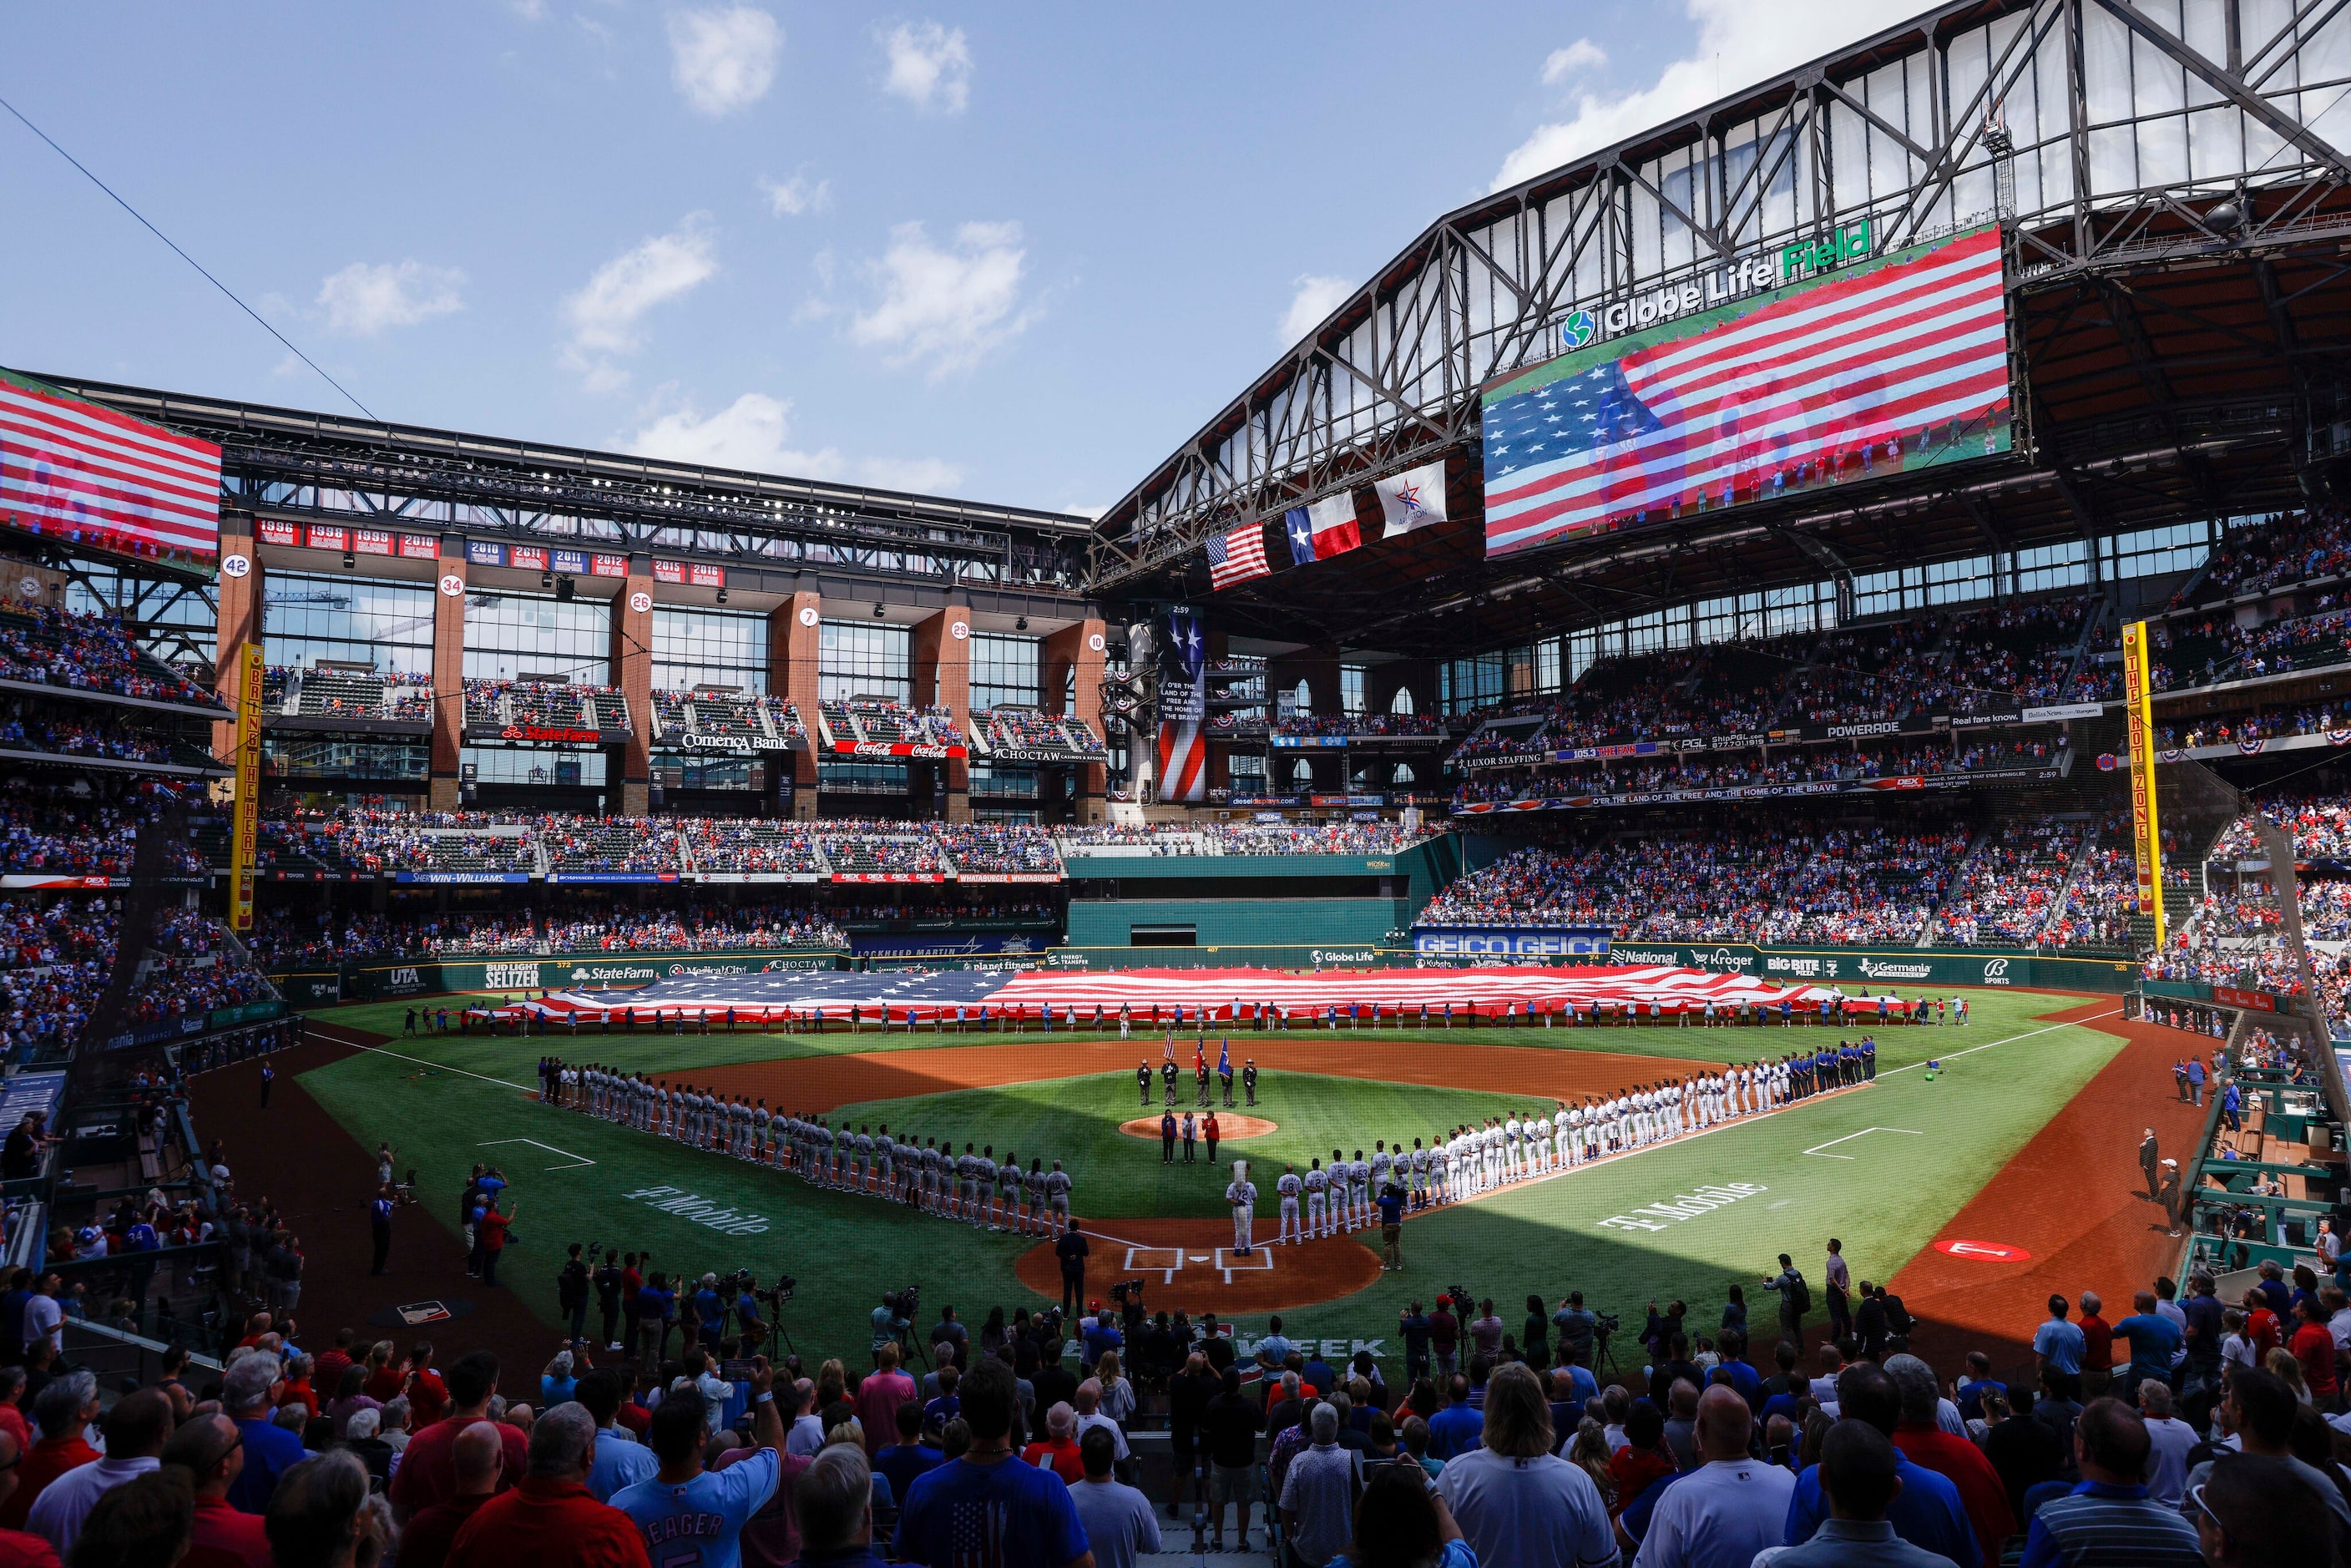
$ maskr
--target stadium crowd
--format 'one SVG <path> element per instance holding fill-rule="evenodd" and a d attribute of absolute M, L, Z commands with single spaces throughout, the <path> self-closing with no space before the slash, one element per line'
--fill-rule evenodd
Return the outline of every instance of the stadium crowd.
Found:
<path fill-rule="evenodd" d="M 159 661 L 140 647 L 130 629 L 114 617 L 10 601 L 0 609 L 0 680 L 32 683 L 220 710 L 222 705 L 184 674 Z"/>

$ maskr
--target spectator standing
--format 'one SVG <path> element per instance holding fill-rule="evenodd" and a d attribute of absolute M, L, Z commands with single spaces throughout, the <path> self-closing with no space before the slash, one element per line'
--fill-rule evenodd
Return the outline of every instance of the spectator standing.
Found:
<path fill-rule="evenodd" d="M 2184 1498 L 2189 1456 L 2199 1441 L 2195 1428 L 2172 1416 L 2171 1389 L 2164 1384 L 2150 1379 L 2138 1386 L 2139 1411 L 2150 1443 L 2151 1461 L 2145 1474 L 2148 1493 L 2158 1503 L 2179 1510 Z"/>
<path fill-rule="evenodd" d="M 622 1376 L 611 1369 L 597 1369 L 579 1380 L 576 1396 L 596 1422 L 598 1435 L 594 1458 L 586 1485 L 591 1497 L 607 1503 L 623 1488 L 651 1478 L 659 1467 L 651 1451 L 617 1421 L 623 1393 Z M 464 1482 L 462 1461 L 459 1480 Z"/>
<path fill-rule="evenodd" d="M 2077 1425 L 2082 1480 L 2069 1494 L 2043 1502 L 2031 1520 L 2022 1563 L 2026 1568 L 2126 1561 L 2137 1568 L 2199 1568 L 2203 1560 L 2194 1531 L 2175 1509 L 2156 1501 L 2140 1480 L 2148 1465 L 2151 1443 L 2139 1416 L 2117 1399 L 2101 1397 L 2086 1406 Z"/>
<path fill-rule="evenodd" d="M 1698 1402 L 1696 1432 L 1700 1465 L 1677 1479 L 1656 1503 L 1635 1560 L 1635 1568 L 1705 1568 L 1751 1561 L 1757 1552 L 1782 1543 L 1795 1479 L 1786 1469 L 1755 1459 L 1750 1452 L 1753 1416 L 1745 1399 L 1730 1387 L 1710 1387 Z"/>
<path fill-rule="evenodd" d="M 1771 1568 L 1952 1568 L 1953 1560 L 1899 1537 L 1888 1512 L 1901 1488 L 1899 1455 L 1886 1437 L 1868 1423 L 1851 1419 L 1836 1422 L 1823 1443 L 1821 1461 L 1808 1474 L 1818 1472 L 1818 1485 L 1828 1499 L 1829 1513 L 1810 1527 L 1810 1539 L 1771 1557 Z"/>
<path fill-rule="evenodd" d="M 1891 1440 L 1909 1461 L 1942 1476 L 1957 1488 L 1984 1560 L 1984 1568 L 1998 1568 L 2001 1548 L 2015 1529 L 2015 1521 L 2000 1475 L 1973 1442 L 1941 1429 L 1938 1421 L 1938 1388 L 1933 1370 L 1920 1358 L 1906 1354 L 1891 1357 L 1883 1367 L 1898 1393 L 1900 1417 Z"/>
<path fill-rule="evenodd" d="M 143 1389 L 122 1396 L 101 1423 L 107 1450 L 103 1456 L 63 1473 L 44 1489 L 27 1514 L 26 1529 L 48 1541 L 62 1559 L 69 1556 L 86 1519 L 102 1493 L 160 1468 L 160 1456 L 172 1429 L 173 1416 L 169 1398 L 156 1389 Z"/>
<path fill-rule="evenodd" d="M 2064 1296 L 2053 1293 L 2047 1302 L 2049 1316 L 2035 1332 L 2033 1346 L 2043 1375 L 2055 1374 L 2058 1380 L 2052 1385 L 2071 1397 L 2079 1398 L 2087 1341 L 2083 1328 L 2068 1321 L 2069 1304 Z"/>
<path fill-rule="evenodd" d="M 1153 1506 L 1142 1491 L 1117 1481 L 1112 1474 L 1116 1449 L 1109 1431 L 1099 1428 L 1087 1430 L 1080 1444 L 1084 1479 L 1071 1489 L 1071 1497 L 1098 1568 L 1134 1568 L 1138 1555 L 1161 1552 L 1161 1535 Z"/>
<path fill-rule="evenodd" d="M 678 1543 L 695 1541 L 701 1554 L 695 1561 L 713 1568 L 736 1561 L 743 1527 L 766 1506 L 782 1482 L 785 1429 L 773 1396 L 773 1373 L 763 1357 L 753 1362 L 752 1395 L 758 1453 L 719 1470 L 707 1469 L 704 1459 L 713 1427 L 701 1399 L 667 1397 L 654 1412 L 647 1442 L 661 1468 L 654 1477 L 617 1492 L 612 1503 L 633 1521 L 648 1555 L 659 1550 L 665 1563 L 675 1562 Z"/>
<path fill-rule="evenodd" d="M 17 1531 L 26 1529 L 27 1514 L 47 1485 L 72 1469 L 96 1460 L 100 1456 L 83 1437 L 84 1427 L 98 1415 L 99 1402 L 95 1375 L 85 1371 L 57 1376 L 44 1385 L 35 1401 L 35 1416 L 40 1437 L 18 1462 L 15 1474 L 16 1489 L 0 1506 L 0 1527 Z"/>
<path fill-rule="evenodd" d="M 1431 1455 L 1446 1463 L 1478 1445 L 1484 1429 L 1484 1416 L 1472 1404 L 1469 1378 L 1456 1372 L 1447 1382 L 1447 1406 L 1428 1419 Z"/>
<path fill-rule="evenodd" d="M 448 1560 L 449 1568 L 650 1568 L 644 1545 L 629 1515 L 588 1495 L 584 1481 L 591 1468 L 597 1431 L 590 1414 L 575 1401 L 540 1415 L 533 1424 L 528 1449 L 528 1471 L 515 1486 L 493 1497 L 457 1531 Z M 699 1401 L 688 1400 L 681 1405 L 699 1420 Z"/>
<path fill-rule="evenodd" d="M 1491 1564 L 1522 1564 L 1531 1568 L 1592 1568 L 1612 1562 L 1616 1552 L 1605 1506 L 1593 1479 L 1583 1469 L 1557 1457 L 1547 1404 L 1533 1371 L 1511 1363 L 1497 1370 L 1489 1382 L 1483 1415 L 1483 1445 L 1447 1461 L 1437 1487 L 1478 1562 Z"/>
<path fill-rule="evenodd" d="M 963 1455 L 918 1479 L 901 1508 L 894 1553 L 899 1559 L 934 1568 L 950 1568 L 966 1560 L 962 1544 L 976 1531 L 991 1531 L 1002 1562 L 1026 1568 L 1094 1568 L 1094 1560 L 1067 1485 L 1052 1474 L 1017 1462 L 1010 1450 L 1018 1393 L 1012 1370 L 998 1360 L 982 1361 L 961 1385 L 962 1417 L 971 1431 L 971 1446 Z"/>
<path fill-rule="evenodd" d="M 1257 1436 L 1264 1419 L 1255 1402 L 1241 1395 L 1238 1369 L 1228 1366 L 1223 1371 L 1221 1391 L 1209 1401 L 1202 1416 L 1202 1433 L 1210 1460 L 1208 1510 L 1213 1550 L 1222 1550 L 1224 1512 L 1228 1502 L 1238 1510 L 1238 1550 L 1247 1551 L 1251 1509 L 1258 1497 Z"/>
<path fill-rule="evenodd" d="M 837 1445 L 826 1450 L 793 1479 L 790 1496 L 803 1538 L 797 1562 L 804 1568 L 883 1568 L 883 1562 L 872 1544 L 873 1476 L 860 1449 Z"/>
<path fill-rule="evenodd" d="M 455 1494 L 455 1441 L 468 1426 L 487 1419 L 498 1376 L 498 1360 L 487 1352 L 474 1352 L 452 1365 L 446 1378 L 451 1412 L 445 1418 L 414 1433 L 389 1490 L 397 1517 L 404 1519 Z M 512 1488 L 529 1469 L 528 1444 L 521 1431 L 501 1421 L 494 1426 L 504 1450 L 502 1487 Z"/>
<path fill-rule="evenodd" d="M 1916 1463 L 1895 1449 L 1895 1470 L 1898 1484 L 1881 1505 L 1894 1532 L 1904 1541 L 1959 1565 L 1980 1563 L 1983 1557 L 1957 1486 L 1946 1477 Z M 1855 1362 L 1839 1372 L 1834 1389 L 1844 1426 L 1859 1420 L 1876 1430 L 1890 1445 L 1901 1415 L 1900 1396 L 1886 1371 L 1868 1362 Z M 1831 1505 L 1824 1494 L 1823 1461 L 1801 1472 L 1786 1521 L 1789 1545 L 1807 1543 L 1831 1516 Z M 1837 1562 L 1834 1555 L 1820 1561 Z"/>
<path fill-rule="evenodd" d="M 856 1394 L 855 1405 L 871 1460 L 898 1430 L 898 1408 L 916 1400 L 917 1389 L 912 1378 L 901 1370 L 899 1351 L 895 1342 L 883 1343 L 876 1351 L 876 1370 L 862 1380 Z"/>
<path fill-rule="evenodd" d="M 401 1533 L 398 1559 L 402 1568 L 444 1568 L 457 1533 L 497 1491 L 503 1478 L 504 1447 L 496 1426 L 486 1420 L 473 1422 L 458 1434 L 453 1447 L 455 1480 L 455 1495 L 415 1514 Z M 598 1448 L 604 1445 L 600 1432 Z"/>
<path fill-rule="evenodd" d="M 301 1461 L 287 1471 L 272 1497 L 265 1523 L 273 1560 L 281 1568 L 373 1568 L 387 1558 L 396 1533 L 381 1501 L 371 1497 L 368 1475 L 362 1464 L 351 1454 L 333 1451 Z"/>
<path fill-rule="evenodd" d="M 2081 1316 L 2077 1325 L 2084 1338 L 2082 1398 L 2095 1398 L 2109 1392 L 2113 1377 L 2112 1355 L 2113 1328 L 2102 1316 L 2103 1300 L 2095 1292 L 2084 1291 L 2080 1299 Z"/>
<path fill-rule="evenodd" d="M 193 1543 L 187 1568 L 274 1568 L 264 1520 L 232 1508 L 226 1497 L 246 1463 L 242 1441 L 235 1422 L 223 1414 L 193 1416 L 173 1433 L 162 1452 L 162 1463 L 186 1472 L 193 1490 Z M 438 1568 L 437 1562 L 423 1568 Z"/>

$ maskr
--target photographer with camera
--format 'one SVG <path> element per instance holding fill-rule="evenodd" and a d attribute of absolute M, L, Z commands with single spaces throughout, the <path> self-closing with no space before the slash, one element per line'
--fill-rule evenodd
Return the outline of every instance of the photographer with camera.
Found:
<path fill-rule="evenodd" d="M 885 1347 L 895 1353 L 911 1326 L 903 1292 L 893 1291 L 883 1294 L 881 1304 L 871 1313 L 872 1333 L 871 1352 L 875 1368 L 882 1365 L 882 1354 Z"/>
<path fill-rule="evenodd" d="M 556 1281 L 559 1309 L 569 1327 L 570 1340 L 575 1343 L 584 1343 L 586 1321 L 590 1288 L 590 1271 L 580 1243 L 575 1242 L 568 1246 L 566 1260 L 559 1270 Z"/>

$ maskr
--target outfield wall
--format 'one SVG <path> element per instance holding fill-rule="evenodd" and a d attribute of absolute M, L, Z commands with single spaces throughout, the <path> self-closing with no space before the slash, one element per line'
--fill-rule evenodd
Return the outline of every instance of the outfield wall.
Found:
<path fill-rule="evenodd" d="M 605 985 L 630 986 L 688 973 L 737 974 L 791 969 L 833 969 L 842 967 L 848 956 L 839 949 L 796 949 L 689 953 L 510 955 L 479 958 L 441 958 L 360 963 L 271 977 L 292 1006 L 314 1007 L 348 999 L 369 999 L 455 991 L 553 989 Z"/>
<path fill-rule="evenodd" d="M 1181 951 L 1187 947 L 1320 946 L 1351 947 L 1389 946 L 1391 935 L 1409 925 L 1415 905 L 1409 898 L 1259 898 L 1237 900 L 1123 898 L 1114 900 L 1072 901 L 1068 907 L 1066 946 L 1080 948 L 1151 946 L 1140 930 L 1190 931 L 1191 939 L 1151 951 Z"/>

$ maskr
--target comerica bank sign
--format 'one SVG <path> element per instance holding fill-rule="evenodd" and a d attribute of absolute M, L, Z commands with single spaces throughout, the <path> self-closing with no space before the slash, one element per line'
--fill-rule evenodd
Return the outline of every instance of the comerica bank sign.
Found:
<path fill-rule="evenodd" d="M 1801 282 L 1867 257 L 1871 248 L 1870 225 L 1866 221 L 1823 237 L 1792 242 L 1774 252 L 1761 251 L 1681 282 L 1645 290 L 1597 308 L 1572 310 L 1558 325 L 1559 350 L 1563 352 L 1583 348 L 1594 342 L 1737 301 L 1751 295 Z"/>

